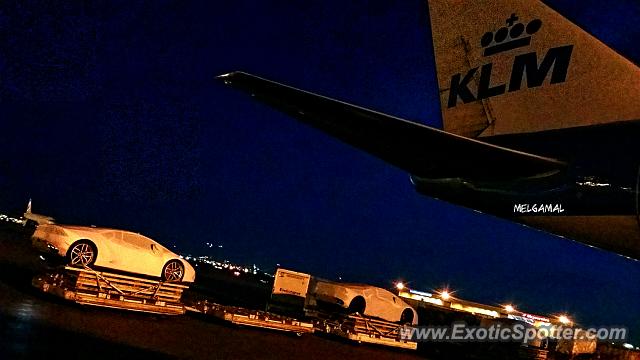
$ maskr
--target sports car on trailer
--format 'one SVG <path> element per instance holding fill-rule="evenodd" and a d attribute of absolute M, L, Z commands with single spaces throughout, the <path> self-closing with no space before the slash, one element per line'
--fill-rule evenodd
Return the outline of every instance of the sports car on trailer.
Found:
<path fill-rule="evenodd" d="M 164 281 L 185 282 L 193 282 L 195 278 L 195 270 L 187 261 L 150 238 L 137 233 L 121 230 L 106 228 L 54 224 L 45 224 L 37 227 L 32 237 L 32 242 L 35 248 L 46 253 L 64 257 L 70 266 L 88 267 L 95 266 L 132 273 L 157 277 L 161 277 Z"/>

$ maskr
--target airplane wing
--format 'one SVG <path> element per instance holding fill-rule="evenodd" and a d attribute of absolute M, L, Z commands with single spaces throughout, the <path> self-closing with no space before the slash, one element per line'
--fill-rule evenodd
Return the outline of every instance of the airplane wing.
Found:
<path fill-rule="evenodd" d="M 30 220 L 35 222 L 37 225 L 50 224 L 55 224 L 55 220 L 53 217 L 45 216 L 37 214 L 30 213 L 26 213 L 22 216 L 27 220 Z M 24 225 L 26 225 L 26 221 L 25 220 Z"/>
<path fill-rule="evenodd" d="M 458 178 L 477 181 L 506 181 L 557 173 L 565 169 L 566 164 L 559 160 L 522 152 L 449 133 L 423 125 L 305 91 L 243 72 L 233 72 L 216 77 L 227 85 L 251 94 L 254 98 L 303 122 L 392 164 L 418 177 L 439 178 Z"/>

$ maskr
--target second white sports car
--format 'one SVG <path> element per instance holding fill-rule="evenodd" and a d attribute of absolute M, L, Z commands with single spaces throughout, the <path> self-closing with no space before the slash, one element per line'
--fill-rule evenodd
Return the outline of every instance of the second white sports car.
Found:
<path fill-rule="evenodd" d="M 32 243 L 38 250 L 59 255 L 65 257 L 69 265 L 76 266 L 96 266 L 145 275 L 160 277 L 165 281 L 174 281 L 193 282 L 195 278 L 195 270 L 188 262 L 153 240 L 139 234 L 127 231 L 107 228 L 51 224 L 39 225 L 32 236 Z"/>
<path fill-rule="evenodd" d="M 317 279 L 314 289 L 312 291 L 314 298 L 320 307 L 327 306 L 333 307 L 337 306 L 349 313 L 357 313 L 389 321 L 415 325 L 418 321 L 418 317 L 415 310 L 396 295 L 384 289 L 377 287 L 368 285 L 360 284 L 338 283 L 330 281 Z"/>

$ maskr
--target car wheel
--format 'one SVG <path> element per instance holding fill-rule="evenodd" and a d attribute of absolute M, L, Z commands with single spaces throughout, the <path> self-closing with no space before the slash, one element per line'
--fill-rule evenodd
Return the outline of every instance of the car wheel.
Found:
<path fill-rule="evenodd" d="M 361 296 L 357 296 L 351 301 L 347 309 L 349 314 L 355 313 L 364 314 L 366 307 L 366 303 L 365 299 Z"/>
<path fill-rule="evenodd" d="M 73 244 L 68 250 L 67 255 L 68 264 L 72 266 L 78 266 L 82 267 L 94 265 L 97 257 L 97 250 L 94 244 L 87 240 L 82 240 Z"/>
<path fill-rule="evenodd" d="M 163 269 L 162 274 L 162 278 L 164 281 L 175 282 L 180 281 L 184 278 L 185 269 L 184 264 L 179 260 L 174 259 L 166 263 Z"/>
<path fill-rule="evenodd" d="M 414 313 L 411 309 L 407 308 L 402 313 L 400 319 L 400 323 L 403 324 L 412 324 L 414 319 Z"/>

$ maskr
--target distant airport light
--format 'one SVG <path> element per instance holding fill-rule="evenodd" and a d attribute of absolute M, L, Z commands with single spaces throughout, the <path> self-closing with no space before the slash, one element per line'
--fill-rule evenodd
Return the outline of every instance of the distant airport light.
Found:
<path fill-rule="evenodd" d="M 405 286 L 403 282 L 397 282 L 396 285 L 396 289 L 401 291 L 405 289 Z"/>
<path fill-rule="evenodd" d="M 433 298 L 431 293 L 424 292 L 416 290 L 410 289 L 400 290 L 397 295 L 404 298 L 412 299 L 418 301 L 425 302 L 440 306 L 443 306 L 443 301 L 439 298 Z"/>
<path fill-rule="evenodd" d="M 515 308 L 511 305 L 506 305 L 505 308 L 506 311 L 510 313 L 515 311 Z"/>
<path fill-rule="evenodd" d="M 448 290 L 443 290 L 442 292 L 441 290 L 440 297 L 444 300 L 448 300 L 451 296 Z"/>
<path fill-rule="evenodd" d="M 413 289 L 409 289 L 409 293 L 420 296 L 428 297 L 432 297 L 433 295 L 430 293 L 422 291 L 415 290 Z"/>
<path fill-rule="evenodd" d="M 496 311 L 491 310 L 478 307 L 474 306 L 466 306 L 462 304 L 458 303 L 452 303 L 450 307 L 454 309 L 455 309 L 468 312 L 474 314 L 482 314 L 488 316 L 494 317 L 496 318 L 500 316 L 498 312 Z"/>
<path fill-rule="evenodd" d="M 571 321 L 566 315 L 562 315 L 558 317 L 558 319 L 561 323 L 566 325 L 571 323 Z"/>

